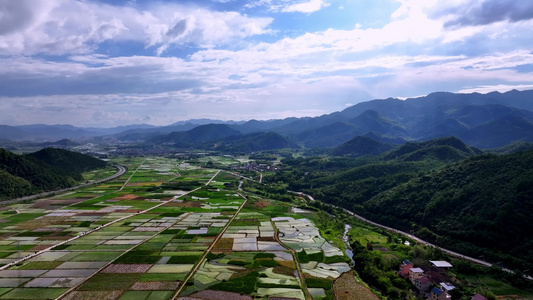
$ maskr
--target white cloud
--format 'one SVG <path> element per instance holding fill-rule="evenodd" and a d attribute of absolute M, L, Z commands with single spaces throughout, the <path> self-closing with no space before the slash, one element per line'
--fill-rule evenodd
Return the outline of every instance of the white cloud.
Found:
<path fill-rule="evenodd" d="M 152 124 L 165 125 L 181 119 L 206 117 L 229 120 L 262 119 L 323 114 L 344 108 L 345 104 L 398 95 L 411 96 L 428 93 L 436 90 L 465 91 L 531 87 L 533 72 L 517 72 L 516 67 L 533 64 L 530 36 L 531 20 L 509 23 L 502 21 L 482 26 L 444 26 L 450 16 L 432 18 L 431 11 L 441 2 L 403 0 L 389 23 L 379 27 L 353 25 L 351 30 L 329 29 L 266 42 L 243 42 L 234 47 L 232 42 L 269 32 L 270 18 L 257 18 L 234 12 L 220 12 L 165 3 L 153 4 L 144 8 L 112 6 L 90 2 L 50 0 L 40 11 L 20 12 L 21 21 L 9 28 L 0 37 L 0 53 L 32 54 L 37 52 L 69 54 L 65 61 L 55 62 L 36 57 L 12 56 L 0 57 L 0 110 L 13 113 L 0 115 L 0 123 L 69 123 L 112 126 L 127 123 L 141 123 L 149 117 Z M 184 58 L 144 56 L 110 56 L 93 54 L 92 48 L 105 40 L 136 41 L 161 54 L 173 47 L 190 44 L 203 48 Z M 296 10 L 295 6 L 303 4 L 325 6 L 323 1 L 296 2 L 287 0 L 260 0 L 249 4 L 265 6 L 277 12 L 291 8 L 302 13 L 308 8 Z M 76 11 L 80 8 L 87 15 L 84 21 Z"/>
<path fill-rule="evenodd" d="M 292 4 L 283 8 L 281 12 L 295 12 L 308 13 L 312 13 L 321 10 L 323 7 L 327 7 L 331 5 L 321 0 L 309 0 L 311 1 L 300 3 Z"/>
<path fill-rule="evenodd" d="M 533 84 L 527 84 L 509 85 L 500 84 L 496 85 L 482 85 L 477 87 L 473 87 L 459 90 L 458 93 L 482 93 L 484 94 L 496 91 L 503 93 L 503 92 L 507 92 L 513 90 L 529 90 L 533 89 Z"/>
<path fill-rule="evenodd" d="M 262 17 L 249 17 L 236 12 L 216 12 L 201 8 L 161 2 L 142 9 L 132 6 L 114 6 L 100 3 L 75 0 L 21 1 L 0 0 L 0 25 L 4 25 L 0 31 L 0 54 L 31 55 L 41 53 L 56 55 L 84 53 L 89 53 L 102 42 L 108 40 L 144 42 L 148 48 L 154 46 L 161 52 L 169 46 L 191 44 L 202 47 L 208 47 L 227 43 L 250 36 L 270 33 L 268 27 L 273 19 Z"/>
<path fill-rule="evenodd" d="M 312 13 L 318 11 L 325 7 L 329 7 L 330 3 L 326 2 L 323 0 L 309 0 L 305 1 L 299 0 L 253 0 L 244 5 L 244 7 L 249 9 L 257 7 L 266 7 L 269 11 L 278 12 L 289 12 Z"/>

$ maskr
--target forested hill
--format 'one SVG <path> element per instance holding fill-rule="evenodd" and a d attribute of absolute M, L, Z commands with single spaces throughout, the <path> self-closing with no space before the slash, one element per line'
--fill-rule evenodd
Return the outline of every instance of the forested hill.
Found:
<path fill-rule="evenodd" d="M 81 173 L 94 169 L 105 167 L 106 163 L 99 159 L 79 153 L 57 148 L 46 148 L 35 152 L 27 155 L 27 156 L 46 163 L 69 173 L 70 176 L 77 180 L 82 180 Z"/>
<path fill-rule="evenodd" d="M 533 150 L 507 155 L 484 155 L 471 158 L 448 166 L 438 171 L 414 178 L 407 182 L 387 191 L 381 193 L 363 203 L 359 210 L 364 212 L 374 220 L 407 230 L 416 229 L 421 237 L 464 252 L 479 255 L 483 254 L 488 260 L 501 261 L 516 267 L 526 263 L 530 265 L 526 269 L 533 267 L 533 224 L 531 220 L 533 212 Z M 477 247 L 485 248 L 480 251 Z"/>
<path fill-rule="evenodd" d="M 50 191 L 73 186 L 83 180 L 81 173 L 90 170 L 104 167 L 106 163 L 98 159 L 85 155 L 61 149 L 47 148 L 28 155 L 18 155 L 4 149 L 0 149 L 0 200 L 15 198 L 42 192 L 46 191 Z"/>
<path fill-rule="evenodd" d="M 377 156 L 356 158 L 318 157 L 284 159 L 281 171 L 271 176 L 263 178 L 264 182 L 286 182 L 289 190 L 302 191 L 311 194 L 317 200 L 346 208 L 379 223 L 410 232 L 444 247 L 477 257 L 482 256 L 491 262 L 503 262 L 505 266 L 522 270 L 533 269 L 533 224 L 531 220 L 533 213 L 533 150 L 501 155 L 489 154 L 479 154 L 479 150 L 471 147 L 454 138 L 444 138 L 421 143 L 410 143 Z"/>

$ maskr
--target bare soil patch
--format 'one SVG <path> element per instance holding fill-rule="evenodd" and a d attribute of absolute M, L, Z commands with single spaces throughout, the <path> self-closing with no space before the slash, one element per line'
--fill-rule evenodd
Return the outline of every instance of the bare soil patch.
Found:
<path fill-rule="evenodd" d="M 86 212 L 84 213 L 78 213 L 77 216 L 100 216 L 107 215 L 107 213 L 95 212 Z"/>
<path fill-rule="evenodd" d="M 30 249 L 30 251 L 38 251 L 43 250 L 53 245 L 38 245 Z"/>
<path fill-rule="evenodd" d="M 120 196 L 119 196 L 112 199 L 125 200 L 132 200 L 137 198 L 137 196 L 133 194 L 127 194 Z"/>
<path fill-rule="evenodd" d="M 269 206 L 273 206 L 272 205 L 269 201 L 263 200 L 258 200 L 253 203 L 253 206 L 260 208 L 264 208 Z"/>
<path fill-rule="evenodd" d="M 233 247 L 233 243 L 234 239 L 232 238 L 220 238 L 213 248 L 213 250 L 231 250 Z"/>
<path fill-rule="evenodd" d="M 198 201 L 189 201 L 177 202 L 173 201 L 173 202 L 168 203 L 164 206 L 182 207 L 196 207 L 198 208 L 202 206 L 202 203 Z"/>
<path fill-rule="evenodd" d="M 130 286 L 130 290 L 146 291 L 155 290 L 174 290 L 178 289 L 180 282 L 178 281 L 168 281 L 164 282 L 160 281 L 157 281 L 153 282 L 135 282 L 131 288 Z"/>
<path fill-rule="evenodd" d="M 348 300 L 352 299 L 367 300 L 379 300 L 379 298 L 375 295 L 366 287 L 361 283 L 356 280 L 352 272 L 351 271 L 342 274 L 333 284 L 333 290 L 336 300 Z"/>
<path fill-rule="evenodd" d="M 36 219 L 31 220 L 18 224 L 17 229 L 32 230 L 40 228 L 47 226 L 56 224 L 70 218 L 70 216 L 62 217 L 56 216 L 52 216 L 48 217 L 44 216 L 42 218 Z"/>
<path fill-rule="evenodd" d="M 65 297 L 61 299 L 68 300 L 92 300 L 96 299 L 101 300 L 114 300 L 119 298 L 123 292 L 122 290 L 114 290 L 110 291 L 74 291 L 69 294 Z"/>
<path fill-rule="evenodd" d="M 152 266 L 152 264 L 110 264 L 110 265 L 105 268 L 105 269 L 100 272 L 102 273 L 144 273 L 148 271 Z"/>
<path fill-rule="evenodd" d="M 295 269 L 295 265 L 294 261 L 290 261 L 276 260 L 276 261 L 279 265 L 284 267 L 293 269 L 293 270 Z"/>

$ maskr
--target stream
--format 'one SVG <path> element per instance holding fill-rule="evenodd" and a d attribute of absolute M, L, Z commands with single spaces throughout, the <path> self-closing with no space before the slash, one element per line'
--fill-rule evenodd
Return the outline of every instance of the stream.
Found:
<path fill-rule="evenodd" d="M 353 227 L 349 226 L 351 225 L 345 224 L 345 230 L 342 238 L 346 245 L 346 247 L 345 252 L 352 262 L 354 266 L 355 264 L 355 263 L 353 259 L 353 253 L 351 249 L 350 242 L 348 235 L 349 230 Z"/>

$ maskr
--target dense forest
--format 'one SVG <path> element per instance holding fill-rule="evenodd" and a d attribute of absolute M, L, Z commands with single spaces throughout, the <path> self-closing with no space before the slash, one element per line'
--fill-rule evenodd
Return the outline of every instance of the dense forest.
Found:
<path fill-rule="evenodd" d="M 357 158 L 322 157 L 287 159 L 283 160 L 282 171 L 265 180 L 272 182 L 285 182 L 290 190 L 307 192 L 318 200 L 343 207 L 376 221 L 406 231 L 411 231 L 422 238 L 447 248 L 456 250 L 475 257 L 482 256 L 489 261 L 500 262 L 509 268 L 522 270 L 533 269 L 533 225 L 530 221 L 533 209 L 533 151 L 523 151 L 506 155 L 483 154 L 478 150 L 466 145 L 455 138 L 447 138 L 421 143 L 410 143 L 377 156 Z"/>
<path fill-rule="evenodd" d="M 104 161 L 82 154 L 61 149 L 50 148 L 46 148 L 39 151 L 26 155 L 18 155 L 4 149 L 0 149 L 0 200 L 10 199 L 38 193 L 46 191 L 50 191 L 74 186 L 83 180 L 82 173 L 94 169 L 105 167 L 106 163 Z"/>

